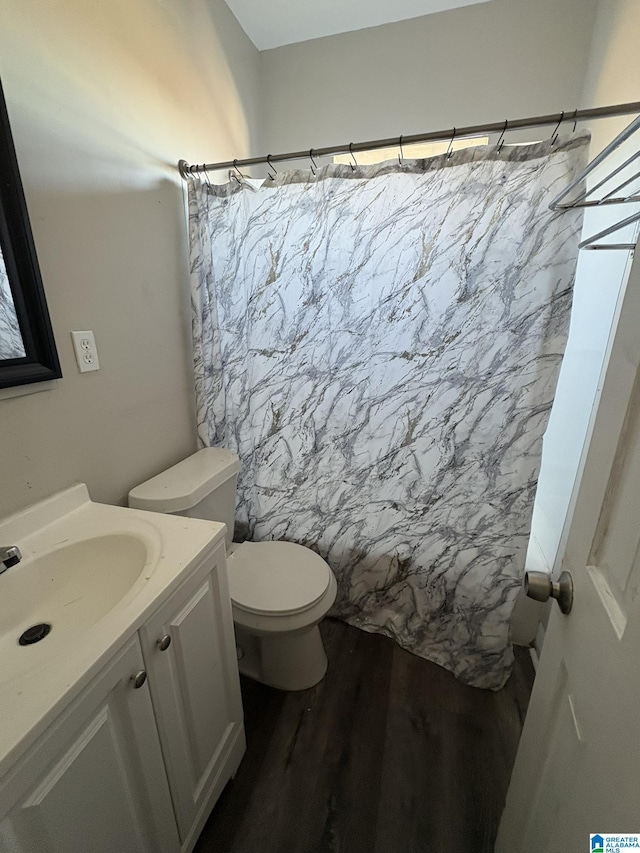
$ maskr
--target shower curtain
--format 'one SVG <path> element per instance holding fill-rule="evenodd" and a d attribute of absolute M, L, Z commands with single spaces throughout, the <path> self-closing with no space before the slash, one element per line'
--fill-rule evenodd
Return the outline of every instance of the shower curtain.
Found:
<path fill-rule="evenodd" d="M 284 539 L 307 545 L 328 561 L 339 583 L 333 614 L 363 629 L 392 636 L 402 647 L 444 666 L 470 685 L 497 689 L 507 680 L 512 662 L 508 625 L 523 571 L 544 433 L 567 335 L 581 212 L 551 213 L 547 204 L 585 165 L 587 136 L 523 146 L 471 148 L 432 158 L 362 167 L 332 164 L 316 172 L 295 170 L 278 174 L 255 192 L 233 181 L 223 186 L 192 178 L 189 190 L 194 351 L 199 439 L 203 445 L 226 446 L 240 456 L 236 539 Z"/>

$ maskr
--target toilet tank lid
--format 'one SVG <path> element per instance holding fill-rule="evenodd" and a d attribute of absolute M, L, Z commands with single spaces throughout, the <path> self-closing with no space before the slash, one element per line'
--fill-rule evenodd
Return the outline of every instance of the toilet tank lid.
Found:
<path fill-rule="evenodd" d="M 240 468 L 240 461 L 234 453 L 223 448 L 204 448 L 168 469 L 132 489 L 129 493 L 129 506 L 133 508 L 167 513 L 178 512 L 193 508 L 212 491 L 237 474 Z"/>

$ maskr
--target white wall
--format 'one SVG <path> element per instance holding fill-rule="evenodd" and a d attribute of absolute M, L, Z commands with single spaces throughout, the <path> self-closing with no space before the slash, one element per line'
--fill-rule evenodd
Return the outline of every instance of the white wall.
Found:
<path fill-rule="evenodd" d="M 578 104 L 584 78 L 597 0 L 494 0 L 481 4 L 401 22 L 273 49 L 261 54 L 264 91 L 263 138 L 264 150 L 271 153 L 393 136 L 572 109 Z"/>
<path fill-rule="evenodd" d="M 534 528 L 537 539 L 549 565 L 555 561 L 597 387 L 616 306 L 629 260 L 629 253 L 613 251 L 602 252 L 582 251 L 579 257 L 570 334 L 557 389 L 556 397 L 544 443 L 543 461 L 534 515 Z M 600 0 L 581 102 L 586 107 L 637 101 L 640 97 L 640 4 L 635 0 Z M 584 236 L 590 236 L 633 212 L 635 208 L 615 206 L 585 213 Z M 633 116 L 592 123 L 591 157 L 595 156 L 632 120 Z M 622 161 L 632 152 L 626 147 L 609 160 L 611 167 Z M 632 234 L 633 228 L 611 236 L 610 240 L 625 242 Z M 639 140 L 635 138 L 633 143 L 637 149 Z"/>
<path fill-rule="evenodd" d="M 222 0 L 0 0 L 0 69 L 50 311 L 64 376 L 55 390 L 0 401 L 0 517 L 76 481 L 86 481 L 94 499 L 122 503 L 130 487 L 193 451 L 195 443 L 188 320 L 188 271 L 182 185 L 174 165 L 181 156 L 193 162 L 248 154 L 257 144 L 259 56 Z M 94 329 L 102 368 L 98 373 L 78 374 L 68 331 L 75 329 Z"/>

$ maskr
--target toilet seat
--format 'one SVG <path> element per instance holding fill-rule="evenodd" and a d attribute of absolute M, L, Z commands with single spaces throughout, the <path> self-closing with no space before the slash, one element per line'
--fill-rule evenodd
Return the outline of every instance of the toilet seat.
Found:
<path fill-rule="evenodd" d="M 318 554 L 303 546 L 286 542 L 273 541 L 257 543 L 248 542 L 232 546 L 227 560 L 230 594 L 234 607 L 249 613 L 267 616 L 285 616 L 303 612 L 313 607 L 326 593 L 331 583 L 332 573 L 326 562 Z"/>

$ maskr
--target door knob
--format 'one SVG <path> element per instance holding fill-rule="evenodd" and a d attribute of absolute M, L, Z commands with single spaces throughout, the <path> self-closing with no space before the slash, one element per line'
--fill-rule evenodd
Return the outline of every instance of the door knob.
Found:
<path fill-rule="evenodd" d="M 566 615 L 570 613 L 573 602 L 573 583 L 571 575 L 567 570 L 562 572 L 557 582 L 553 582 L 549 574 L 538 571 L 527 571 L 524 577 L 524 588 L 527 596 L 537 601 L 546 602 L 550 597 L 557 600 L 562 613 Z"/>

